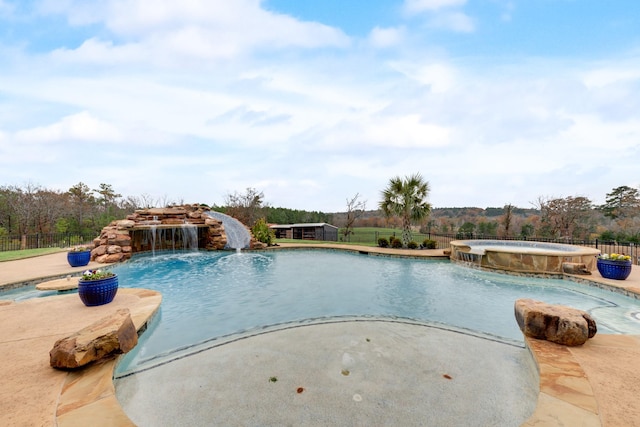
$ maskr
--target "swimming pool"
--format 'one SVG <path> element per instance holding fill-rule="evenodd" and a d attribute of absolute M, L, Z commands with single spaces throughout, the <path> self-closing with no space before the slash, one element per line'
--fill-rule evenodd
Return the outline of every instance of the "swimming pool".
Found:
<path fill-rule="evenodd" d="M 260 252 L 208 252 L 168 253 L 137 257 L 126 263 L 112 268 L 120 277 L 120 286 L 154 289 L 164 294 L 159 314 L 134 350 L 125 356 L 117 368 L 119 373 L 137 371 L 170 354 L 206 341 L 270 325 L 320 318 L 342 316 L 397 317 L 444 324 L 485 334 L 509 341 L 523 341 L 513 314 L 515 299 L 532 298 L 555 304 L 562 304 L 588 311 L 596 319 L 600 333 L 640 333 L 640 305 L 637 300 L 589 286 L 559 279 L 526 278 L 475 270 L 446 261 L 384 257 L 327 250 L 280 250 Z"/>

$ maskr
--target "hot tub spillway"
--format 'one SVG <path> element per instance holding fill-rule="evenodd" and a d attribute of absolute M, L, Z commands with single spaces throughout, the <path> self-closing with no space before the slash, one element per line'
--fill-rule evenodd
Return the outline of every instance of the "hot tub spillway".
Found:
<path fill-rule="evenodd" d="M 516 273 L 547 275 L 561 275 L 563 271 L 562 263 L 575 263 L 584 264 L 589 272 L 596 269 L 596 257 L 601 252 L 597 249 L 582 246 L 532 241 L 469 240 L 455 240 L 450 242 L 451 252 L 450 259 L 455 262 L 487 269 Z"/>

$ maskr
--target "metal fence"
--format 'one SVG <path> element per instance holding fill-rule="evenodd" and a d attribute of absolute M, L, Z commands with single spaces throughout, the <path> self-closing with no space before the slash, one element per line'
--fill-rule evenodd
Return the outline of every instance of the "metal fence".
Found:
<path fill-rule="evenodd" d="M 620 242 L 599 240 L 555 239 L 536 237 L 510 237 L 494 236 L 471 233 L 452 233 L 448 234 L 438 233 L 412 233 L 412 240 L 420 244 L 426 239 L 435 240 L 438 244 L 438 248 L 444 249 L 449 247 L 450 241 L 455 240 L 475 239 L 484 240 L 501 240 L 534 241 L 552 243 L 557 243 L 590 247 L 598 249 L 603 253 L 617 253 L 631 256 L 633 264 L 640 265 L 640 245 L 629 242 Z M 393 233 L 368 230 L 359 230 L 356 228 L 353 234 L 349 236 L 348 242 L 354 243 L 377 244 L 379 238 L 383 237 L 388 239 L 391 236 L 401 238 L 401 232 Z"/>
<path fill-rule="evenodd" d="M 66 248 L 91 243 L 96 236 L 95 234 L 57 233 L 37 233 L 39 234 L 16 235 L 0 236 L 0 251 L 9 251 L 30 249 L 51 248 Z"/>
<path fill-rule="evenodd" d="M 597 240 L 552 239 L 537 237 L 509 237 L 493 236 L 470 233 L 454 233 L 450 234 L 434 233 L 412 233 L 412 240 L 420 244 L 427 239 L 437 241 L 437 248 L 449 248 L 449 241 L 465 239 L 534 241 L 585 246 L 598 249 L 603 253 L 618 253 L 632 256 L 633 264 L 640 265 L 640 245 L 634 243 Z M 95 234 L 53 233 L 41 233 L 37 234 L 0 236 L 0 251 L 7 251 L 44 248 L 64 248 L 91 243 L 96 236 Z M 397 232 L 390 233 L 371 230 L 360 230 L 356 228 L 347 241 L 351 243 L 373 244 L 377 245 L 378 239 L 383 237 L 388 239 L 390 236 L 401 237 L 401 233 Z"/>

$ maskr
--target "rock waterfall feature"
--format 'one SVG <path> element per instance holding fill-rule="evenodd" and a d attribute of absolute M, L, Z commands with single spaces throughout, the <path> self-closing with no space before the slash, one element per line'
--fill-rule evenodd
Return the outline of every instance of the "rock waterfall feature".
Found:
<path fill-rule="evenodd" d="M 135 253 L 174 250 L 213 250 L 255 248 L 265 247 L 254 239 L 247 228 L 238 221 L 227 215 L 211 212 L 207 206 L 195 204 L 160 208 L 139 209 L 125 219 L 114 221 L 102 229 L 100 236 L 94 239 L 91 258 L 99 263 L 113 263 L 127 260 Z"/>

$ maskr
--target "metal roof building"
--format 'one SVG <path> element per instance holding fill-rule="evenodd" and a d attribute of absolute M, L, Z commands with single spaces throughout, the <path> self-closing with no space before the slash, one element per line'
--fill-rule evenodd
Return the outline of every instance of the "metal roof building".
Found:
<path fill-rule="evenodd" d="M 338 227 L 325 223 L 300 223 L 298 224 L 281 224 L 269 226 L 275 231 L 276 238 L 298 239 L 305 240 L 313 240 L 334 241 L 338 241 Z"/>

